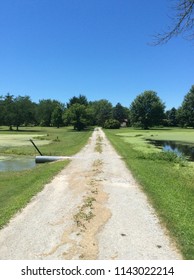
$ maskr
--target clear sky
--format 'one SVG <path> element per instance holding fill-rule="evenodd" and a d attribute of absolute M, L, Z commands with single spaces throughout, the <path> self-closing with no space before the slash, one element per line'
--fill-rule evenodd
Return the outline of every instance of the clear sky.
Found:
<path fill-rule="evenodd" d="M 91 101 L 102 99 L 108 99 L 114 106 L 118 102 L 128 107 L 137 95 L 147 90 L 154 90 L 166 105 L 167 109 L 180 106 L 184 97 L 194 83 L 194 46 L 193 42 L 185 40 L 181 37 L 175 38 L 165 45 L 152 47 L 148 44 L 153 41 L 152 35 L 165 29 L 171 22 L 168 16 L 174 0 L 0 0 L 0 95 L 11 94 L 15 96 L 22 95 L 29 95 L 33 101 L 37 102 L 41 99 L 56 99 L 65 103 L 73 96 L 84 95 Z"/>

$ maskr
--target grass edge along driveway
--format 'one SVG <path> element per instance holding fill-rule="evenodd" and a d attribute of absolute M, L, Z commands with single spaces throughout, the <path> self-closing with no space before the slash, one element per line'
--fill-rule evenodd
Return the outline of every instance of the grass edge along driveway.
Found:
<path fill-rule="evenodd" d="M 158 214 L 162 223 L 166 226 L 171 236 L 175 240 L 185 259 L 194 259 L 194 177 L 194 169 L 193 165 L 178 159 L 170 153 L 166 153 L 151 147 L 146 148 L 145 141 L 137 139 L 140 137 L 144 137 L 144 133 L 148 133 L 141 130 L 123 129 L 118 130 L 104 130 L 110 141 L 122 157 L 138 182 L 147 195 Z M 181 130 L 183 134 L 182 139 L 186 140 L 188 130 Z M 148 132 L 152 134 L 157 132 L 158 130 L 150 131 Z M 172 131 L 168 131 L 176 135 L 176 130 Z M 128 140 L 126 138 L 126 133 L 127 133 Z M 157 133 L 161 133 L 160 129 Z"/>

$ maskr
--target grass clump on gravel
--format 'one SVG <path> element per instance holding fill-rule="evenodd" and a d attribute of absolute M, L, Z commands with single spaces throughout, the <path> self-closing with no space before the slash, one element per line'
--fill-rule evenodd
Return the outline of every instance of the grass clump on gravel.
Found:
<path fill-rule="evenodd" d="M 0 229 L 9 221 L 11 217 L 26 205 L 31 199 L 36 194 L 43 189 L 44 185 L 50 181 L 54 176 L 68 164 L 69 160 L 66 160 L 57 162 L 40 164 L 30 170 L 26 170 L 15 172 L 0 172 Z M 54 128 L 41 128 L 37 127 L 32 130 L 28 128 L 21 131 L 22 135 L 30 135 L 34 132 L 38 140 L 48 140 L 50 144 L 39 147 L 43 155 L 48 155 L 69 156 L 75 154 L 86 144 L 89 137 L 91 136 L 92 130 L 89 130 L 81 132 L 77 132 L 70 128 L 62 128 L 58 129 Z M 26 146 L 17 146 L 11 147 L 5 146 L 0 149 L 0 155 L 3 156 L 9 154 L 17 157 L 30 155 L 37 155 L 37 152 L 31 144 Z M 7 135 L 13 138 L 21 132 L 11 132 L 7 131 Z M 6 130 L 2 133 L 6 134 Z M 36 135 L 39 133 L 40 137 Z M 36 137 L 34 141 L 36 144 Z"/>
<path fill-rule="evenodd" d="M 176 141 L 176 134 L 178 137 L 178 141 L 187 139 L 187 133 L 189 133 L 189 142 L 191 138 L 191 130 L 169 130 L 169 136 L 167 131 L 158 130 L 140 131 L 135 131 L 131 129 L 124 129 L 122 130 L 104 130 L 107 136 L 113 145 L 123 158 L 129 168 L 132 172 L 134 176 L 140 184 L 142 188 L 147 194 L 152 204 L 156 210 L 161 220 L 165 225 L 169 232 L 176 242 L 182 253 L 185 259 L 194 259 L 194 183 L 194 168 L 193 163 L 189 163 L 184 159 L 178 158 L 173 154 L 162 151 L 153 147 L 145 146 L 149 145 L 143 141 L 144 137 L 147 138 L 148 133 L 159 135 L 164 138 L 164 134 L 168 138 L 172 138 Z M 136 136 L 140 134 L 142 136 Z"/>

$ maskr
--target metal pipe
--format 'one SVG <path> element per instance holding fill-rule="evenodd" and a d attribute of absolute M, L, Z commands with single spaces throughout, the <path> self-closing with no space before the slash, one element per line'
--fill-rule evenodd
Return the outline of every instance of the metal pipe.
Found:
<path fill-rule="evenodd" d="M 59 160 L 69 159 L 72 157 L 64 156 L 36 156 L 35 161 L 37 163 L 42 163 L 51 162 Z"/>
<path fill-rule="evenodd" d="M 30 141 L 36 149 L 41 156 L 44 156 L 42 154 L 38 148 L 35 144 L 31 138 Z"/>

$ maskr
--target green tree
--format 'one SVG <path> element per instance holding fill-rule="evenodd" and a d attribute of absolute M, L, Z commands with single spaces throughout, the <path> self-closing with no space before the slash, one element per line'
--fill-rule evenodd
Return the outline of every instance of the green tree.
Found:
<path fill-rule="evenodd" d="M 57 127 L 58 128 L 63 125 L 63 118 L 64 106 L 60 105 L 57 105 L 53 111 L 51 117 L 51 123 L 52 125 Z"/>
<path fill-rule="evenodd" d="M 138 126 L 144 129 L 148 129 L 156 125 L 160 125 L 161 124 L 164 117 L 164 108 L 165 108 L 164 104 L 157 95 L 157 93 L 153 91 L 145 91 L 145 92 L 137 96 L 130 106 L 130 115 L 131 121 L 133 126 Z"/>
<path fill-rule="evenodd" d="M 119 120 L 118 121 L 121 123 L 125 120 L 127 119 L 128 121 L 128 116 L 129 112 L 128 108 L 124 107 L 119 103 L 118 102 L 114 108 L 113 106 L 113 119 Z"/>
<path fill-rule="evenodd" d="M 177 126 L 178 125 L 177 114 L 177 109 L 173 107 L 173 108 L 167 111 L 166 112 L 167 125 L 173 127 Z"/>
<path fill-rule="evenodd" d="M 42 99 L 44 100 L 40 100 L 38 105 L 37 108 L 37 115 L 36 117 L 38 121 L 39 125 L 44 126 L 51 126 L 52 122 L 52 114 L 56 107 L 61 104 L 56 100 L 48 99 Z"/>
<path fill-rule="evenodd" d="M 3 115 L 4 101 L 2 96 L 0 96 L 0 125 L 3 125 Z"/>
<path fill-rule="evenodd" d="M 77 103 L 76 103 L 72 105 L 67 109 L 66 109 L 63 117 L 64 121 L 66 124 L 70 124 L 74 126 L 74 129 L 80 131 L 84 129 L 88 124 L 88 120 L 87 107 L 84 105 Z"/>
<path fill-rule="evenodd" d="M 31 101 L 29 96 L 19 96 L 14 99 L 14 106 L 15 116 L 13 124 L 16 126 L 17 130 L 19 129 L 19 126 L 24 125 L 32 124 L 35 123 L 35 107 L 33 102 Z"/>
<path fill-rule="evenodd" d="M 104 127 L 105 122 L 110 119 L 112 118 L 112 105 L 109 101 L 105 99 L 102 99 L 98 101 L 91 102 L 89 106 L 90 107 L 90 111 L 91 119 L 93 120 L 94 124 L 100 126 Z"/>
<path fill-rule="evenodd" d="M 190 90 L 185 96 L 182 104 L 178 111 L 178 118 L 181 125 L 182 126 L 189 126 L 194 128 L 194 85 L 193 85 Z"/>
<path fill-rule="evenodd" d="M 88 104 L 88 102 L 86 96 L 80 94 L 78 97 L 75 96 L 71 98 L 67 104 L 67 108 L 68 108 L 75 104 L 79 104 L 87 106 Z"/>
<path fill-rule="evenodd" d="M 8 93 L 3 99 L 2 106 L 2 123 L 7 126 L 9 126 L 9 129 L 12 130 L 12 127 L 15 121 L 15 115 L 16 117 L 15 111 L 14 96 Z"/>

